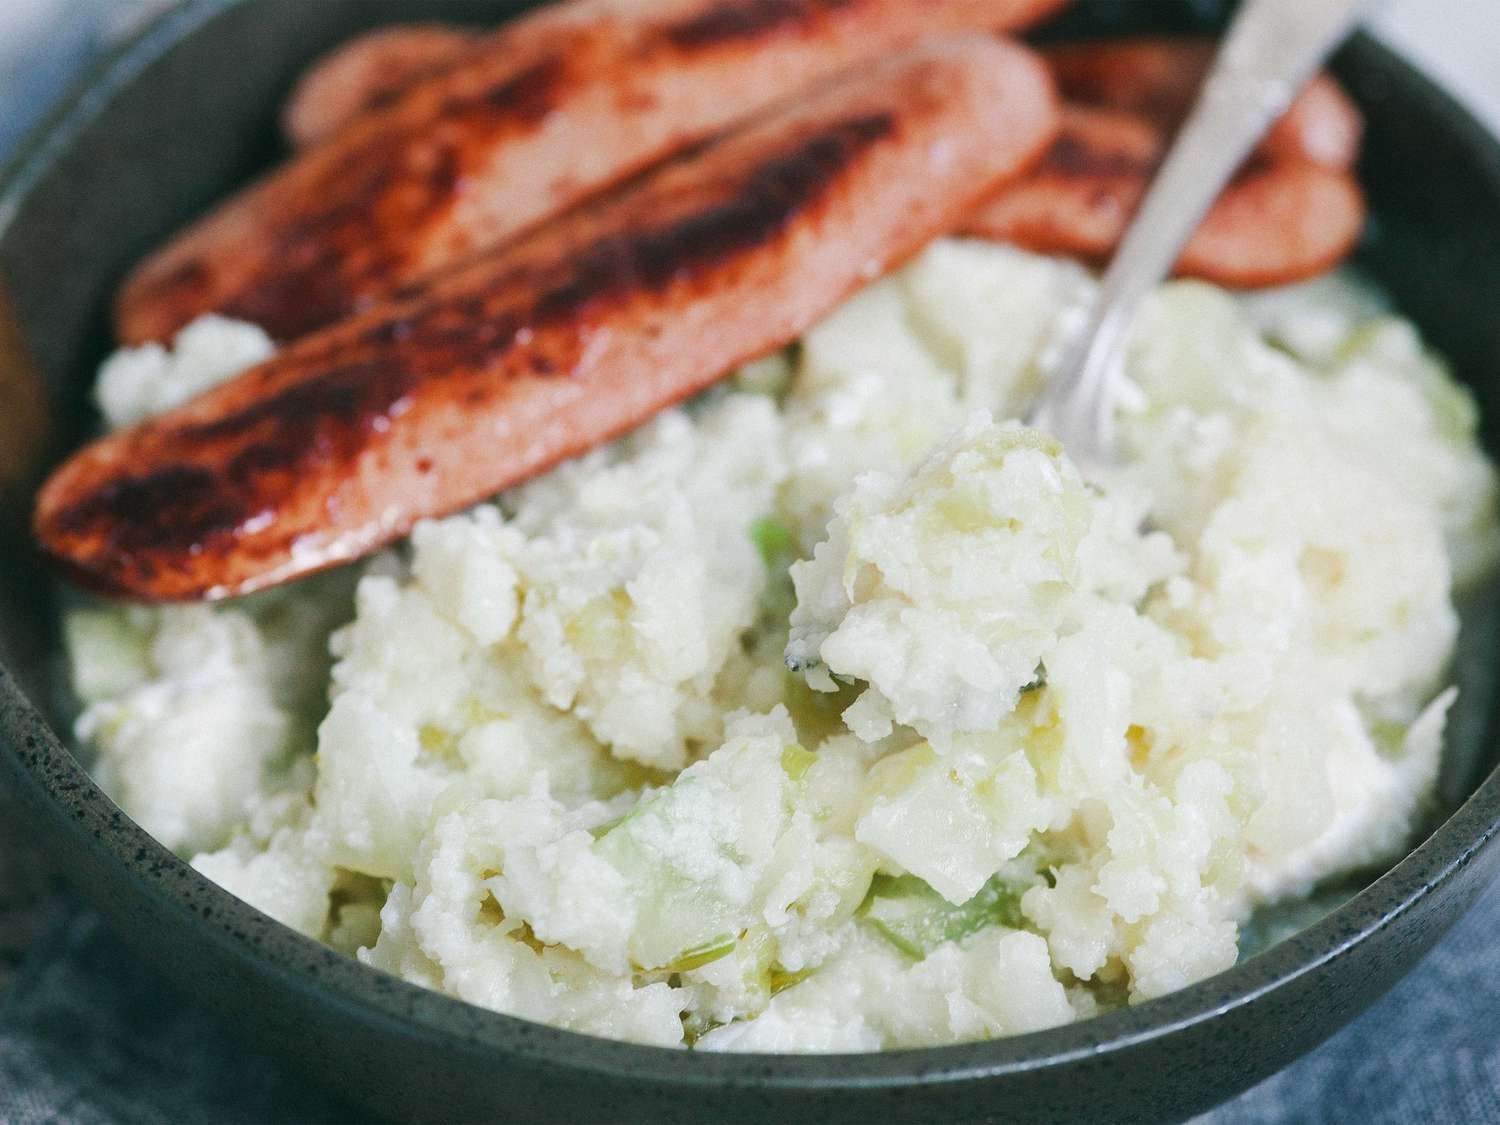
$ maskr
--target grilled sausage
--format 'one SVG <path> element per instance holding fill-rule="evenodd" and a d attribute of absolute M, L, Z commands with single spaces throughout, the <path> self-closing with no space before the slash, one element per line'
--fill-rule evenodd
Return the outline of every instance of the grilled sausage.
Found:
<path fill-rule="evenodd" d="M 1041 61 L 1024 48 L 986 37 L 930 44 L 807 92 L 690 157 L 662 166 L 608 198 L 559 217 L 531 234 L 314 335 L 176 410 L 88 445 L 57 471 L 40 494 L 33 527 L 45 551 L 84 584 L 98 591 L 156 599 L 215 597 L 248 592 L 361 556 L 403 535 L 416 520 L 457 510 L 621 433 L 749 360 L 794 339 L 848 295 L 962 221 L 995 186 L 1036 159 L 1052 138 L 1058 116 L 1050 79 Z"/>
<path fill-rule="evenodd" d="M 313 67 L 293 91 L 284 114 L 292 142 L 302 145 L 371 109 L 387 104 L 404 85 L 452 64 L 473 42 L 473 33 L 447 25 L 417 24 L 383 28 L 354 40 Z M 1084 42 L 1051 48 L 1046 52 L 1064 97 L 1082 106 L 1129 111 L 1148 118 L 1168 132 L 1175 130 L 1186 116 L 1213 59 L 1216 46 L 1210 38 L 1147 38 Z M 1362 134 L 1361 114 L 1334 80 L 1324 75 L 1313 79 L 1265 139 L 1260 149 L 1267 157 L 1305 159 L 1339 169 L 1353 166 Z M 292 124 L 299 121 L 316 122 L 300 129 Z"/>
<path fill-rule="evenodd" d="M 391 104 L 407 87 L 452 65 L 479 40 L 478 33 L 465 28 L 433 23 L 383 27 L 352 40 L 321 59 L 300 78 L 283 108 L 282 130 L 294 147 L 305 147 L 333 134 L 338 128 L 362 114 Z"/>
<path fill-rule="evenodd" d="M 472 29 L 438 23 L 388 25 L 350 40 L 310 66 L 293 89 L 283 109 L 283 132 L 294 147 L 304 147 L 329 135 L 365 112 L 387 106 L 409 85 L 454 65 L 475 43 L 478 36 Z M 1037 3 L 1006 14 L 995 30 L 1015 31 L 1036 22 L 1063 5 L 1059 3 Z"/>
<path fill-rule="evenodd" d="M 1003 189 L 974 215 L 965 228 L 970 235 L 1011 242 L 1039 252 L 1068 254 L 1101 262 L 1112 253 L 1142 198 L 1166 146 L 1161 130 L 1136 114 L 1065 106 L 1061 133 L 1035 170 Z M 1348 172 L 1307 162 L 1255 158 L 1219 199 L 1187 245 L 1176 272 L 1234 288 L 1263 287 L 1305 279 L 1330 269 L 1352 250 L 1363 227 L 1365 209 L 1357 183 Z"/>
<path fill-rule="evenodd" d="M 1064 100 L 1082 105 L 1130 112 L 1143 116 L 1169 134 L 1179 127 L 1192 106 L 1215 55 L 1216 45 L 1211 39 L 1189 38 L 1138 38 L 1069 44 L 1048 49 L 1047 57 Z M 1351 168 L 1358 152 L 1363 129 L 1361 114 L 1335 81 L 1325 75 L 1316 77 L 1301 93 L 1285 116 L 1269 132 L 1258 150 L 1267 158 L 1305 160 L 1335 168 Z"/>
<path fill-rule="evenodd" d="M 150 258 L 128 279 L 115 304 L 118 333 L 127 342 L 164 339 L 198 315 L 212 311 L 256 322 L 284 341 L 368 307 L 382 295 L 481 251 L 682 149 L 776 99 L 857 61 L 875 59 L 929 34 L 1015 25 L 1059 5 L 1056 0 L 598 0 L 545 6 L 488 37 L 456 66 L 410 88 L 385 109 L 369 113 L 228 201 Z"/>

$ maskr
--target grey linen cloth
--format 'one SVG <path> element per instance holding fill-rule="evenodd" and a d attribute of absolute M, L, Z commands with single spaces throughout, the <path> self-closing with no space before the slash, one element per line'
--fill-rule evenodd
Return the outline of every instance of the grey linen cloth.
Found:
<path fill-rule="evenodd" d="M 228 1019 L 207 1010 L 122 949 L 97 915 L 50 882 L 10 824 L 0 792 L 0 1125 L 79 1125 L 357 1121 L 363 1113 L 297 1077 L 290 1068 L 239 1041 Z M 1212 1125 L 1284 1122 L 1500 1122 L 1500 905 L 1498 887 L 1385 999 L 1328 1043 L 1238 1099 L 1199 1119 Z M 107 39 L 159 0 L 0 0 L 0 156 Z"/>

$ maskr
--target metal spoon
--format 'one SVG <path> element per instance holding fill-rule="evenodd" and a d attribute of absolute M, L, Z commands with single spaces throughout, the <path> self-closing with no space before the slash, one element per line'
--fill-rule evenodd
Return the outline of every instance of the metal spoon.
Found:
<path fill-rule="evenodd" d="M 1369 0 L 1244 0 L 1230 27 L 1198 99 L 1104 275 L 1089 323 L 1032 409 L 1029 421 L 1061 438 L 1073 459 L 1086 467 L 1109 464 L 1114 454 L 1113 414 L 1123 370 L 1121 352 L 1140 302 L 1166 277 L 1195 229 L 1239 166 L 1320 65 L 1347 36 Z"/>

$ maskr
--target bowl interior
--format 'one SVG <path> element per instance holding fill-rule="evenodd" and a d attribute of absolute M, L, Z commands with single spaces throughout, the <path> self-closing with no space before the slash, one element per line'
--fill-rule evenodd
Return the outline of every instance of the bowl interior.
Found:
<path fill-rule="evenodd" d="M 281 150 L 275 125 L 279 101 L 300 69 L 319 52 L 368 26 L 433 16 L 424 0 L 306 3 L 299 0 L 199 0 L 153 24 L 131 53 L 97 73 L 88 92 L 59 113 L 0 183 L 0 657 L 58 730 L 68 706 L 55 687 L 58 654 L 55 587 L 31 548 L 25 528 L 32 492 L 41 475 L 94 424 L 87 396 L 97 363 L 109 349 L 108 301 L 126 268 L 181 223 L 269 164 Z M 1358 259 L 1474 391 L 1486 418 L 1483 439 L 1493 455 L 1500 400 L 1500 323 L 1484 315 L 1476 298 L 1500 291 L 1500 149 L 1441 95 L 1367 39 L 1344 50 L 1337 68 L 1365 112 L 1370 128 L 1361 170 L 1374 216 Z M 1496 763 L 1494 677 L 1498 628 L 1494 597 L 1486 592 L 1467 603 L 1457 671 L 1463 693 L 1451 727 L 1435 825 L 1468 797 Z M 1122 33 L 1146 29 L 1211 29 L 1222 20 L 1225 4 L 1200 0 L 1081 3 L 1048 37 Z M 441 18 L 491 24 L 525 4 L 482 0 L 446 0 Z"/>

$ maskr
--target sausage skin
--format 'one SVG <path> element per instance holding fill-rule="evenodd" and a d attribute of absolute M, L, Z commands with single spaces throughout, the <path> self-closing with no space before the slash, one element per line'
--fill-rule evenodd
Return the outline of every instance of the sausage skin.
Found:
<path fill-rule="evenodd" d="M 390 105 L 408 85 L 448 68 L 477 43 L 479 33 L 466 28 L 434 23 L 386 26 L 353 39 L 317 61 L 297 81 L 282 110 L 282 130 L 291 146 L 302 148 L 322 140 L 363 113 Z"/>
<path fill-rule="evenodd" d="M 1366 210 L 1363 194 L 1354 176 L 1310 163 L 1272 162 L 1247 168 L 1223 194 L 1190 241 L 1177 267 L 1177 273 L 1212 281 L 1228 288 L 1251 289 L 1282 285 L 1315 277 L 1336 267 L 1353 252 L 1363 232 Z"/>
<path fill-rule="evenodd" d="M 402 536 L 417 520 L 458 510 L 633 427 L 731 370 L 796 338 L 848 295 L 962 222 L 979 201 L 1036 159 L 1053 138 L 1058 114 L 1050 78 L 1039 58 L 1020 46 L 984 37 L 932 43 L 809 91 L 695 154 L 654 170 L 608 197 L 354 317 L 289 345 L 270 360 L 162 416 L 97 440 L 62 466 L 40 492 L 33 527 L 43 550 L 81 584 L 103 593 L 153 599 L 211 598 L 246 593 L 356 558 Z"/>
<path fill-rule="evenodd" d="M 1064 106 L 1060 135 L 1034 170 L 1004 188 L 976 212 L 964 229 L 967 235 L 1014 243 L 1037 252 L 1067 254 L 1102 263 L 1118 244 L 1164 154 L 1166 142 L 1161 129 L 1142 116 L 1126 112 Z M 1363 229 L 1366 206 L 1351 173 L 1302 160 L 1255 157 L 1219 198 L 1186 247 L 1175 271 L 1231 288 L 1258 288 L 1302 280 L 1329 270 L 1352 251 Z"/>
<path fill-rule="evenodd" d="M 625 0 L 573 0 L 542 7 L 486 37 L 455 65 L 407 89 L 388 107 L 364 115 L 221 205 L 145 261 L 125 282 L 114 306 L 117 333 L 127 344 L 167 338 L 201 313 L 214 312 L 255 322 L 284 341 L 368 308 L 382 296 L 494 245 L 726 127 L 776 99 L 854 63 L 879 58 L 929 35 L 1014 26 L 1058 7 L 1062 0 Z"/>

